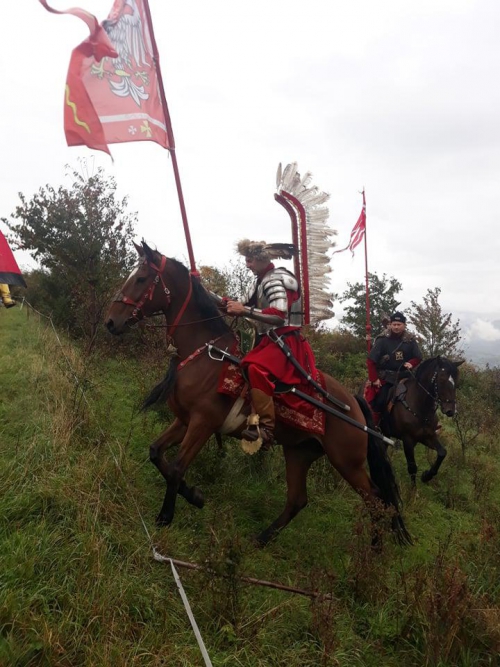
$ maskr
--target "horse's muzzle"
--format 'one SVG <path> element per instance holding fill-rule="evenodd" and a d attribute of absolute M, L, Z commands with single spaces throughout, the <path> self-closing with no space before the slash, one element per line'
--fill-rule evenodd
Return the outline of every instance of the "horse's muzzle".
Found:
<path fill-rule="evenodd" d="M 106 325 L 105 325 L 109 332 L 113 334 L 114 335 L 121 335 L 123 332 L 123 328 L 119 328 L 116 326 L 114 321 L 110 318 L 106 323 Z"/>

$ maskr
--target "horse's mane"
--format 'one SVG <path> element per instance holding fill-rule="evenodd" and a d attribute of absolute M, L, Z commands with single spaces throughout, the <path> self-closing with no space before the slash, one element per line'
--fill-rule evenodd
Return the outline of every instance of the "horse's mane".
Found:
<path fill-rule="evenodd" d="M 442 365 L 448 367 L 451 374 L 454 376 L 456 375 L 456 367 L 449 360 L 444 357 L 440 356 L 436 356 L 425 360 L 420 363 L 415 373 L 415 377 L 417 381 L 421 381 L 425 375 L 433 366 L 438 365 Z"/>
<path fill-rule="evenodd" d="M 203 320 L 207 320 L 205 324 L 214 335 L 223 335 L 231 330 L 221 315 L 221 313 L 198 277 L 190 275 L 189 277 L 192 282 L 193 294 L 193 298 L 200 312 L 200 315 Z M 172 258 L 168 259 L 180 270 L 189 275 L 188 269 L 179 261 Z"/>
<path fill-rule="evenodd" d="M 423 377 L 429 370 L 433 366 L 434 366 L 437 360 L 437 357 L 433 357 L 425 360 L 421 362 L 418 366 L 416 370 L 415 375 L 416 380 L 421 381 Z"/>

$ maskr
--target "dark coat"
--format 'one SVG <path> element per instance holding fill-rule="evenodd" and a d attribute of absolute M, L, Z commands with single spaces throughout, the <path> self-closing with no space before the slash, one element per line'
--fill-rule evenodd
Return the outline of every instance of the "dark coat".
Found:
<path fill-rule="evenodd" d="M 414 367 L 421 361 L 422 355 L 415 337 L 410 333 L 405 331 L 402 336 L 396 336 L 392 333 L 388 333 L 378 337 L 368 357 L 376 366 L 377 374 L 380 379 L 391 383 L 395 382 L 397 377 L 403 377 L 409 374 L 403 367 L 404 362 L 411 362 Z"/>

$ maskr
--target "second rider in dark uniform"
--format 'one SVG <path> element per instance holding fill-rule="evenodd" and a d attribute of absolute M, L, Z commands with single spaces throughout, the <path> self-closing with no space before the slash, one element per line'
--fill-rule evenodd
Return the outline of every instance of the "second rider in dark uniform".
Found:
<path fill-rule="evenodd" d="M 367 360 L 369 380 L 378 391 L 371 403 L 375 424 L 378 425 L 382 413 L 387 405 L 390 389 L 401 379 L 410 376 L 412 370 L 418 366 L 422 359 L 422 355 L 415 336 L 406 330 L 406 319 L 403 313 L 397 311 L 391 315 L 388 331 L 377 338 Z"/>

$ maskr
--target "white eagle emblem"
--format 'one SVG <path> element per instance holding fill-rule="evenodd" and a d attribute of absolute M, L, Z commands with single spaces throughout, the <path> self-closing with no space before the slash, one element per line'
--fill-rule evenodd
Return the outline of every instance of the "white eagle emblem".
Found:
<path fill-rule="evenodd" d="M 91 73 L 102 79 L 105 75 L 109 77 L 110 91 L 120 97 L 131 97 L 137 105 L 141 107 L 141 101 L 149 100 L 149 94 L 145 88 L 149 83 L 149 74 L 145 68 L 151 69 L 151 65 L 153 52 L 148 33 L 144 29 L 144 25 L 137 4 L 136 0 L 116 0 L 107 19 L 102 22 L 102 26 L 108 35 L 118 54 L 117 58 L 113 59 L 105 58 L 99 63 L 92 66 Z M 113 71 L 104 68 L 104 60 L 111 61 L 113 67 Z M 118 81 L 110 77 L 119 77 Z"/>

